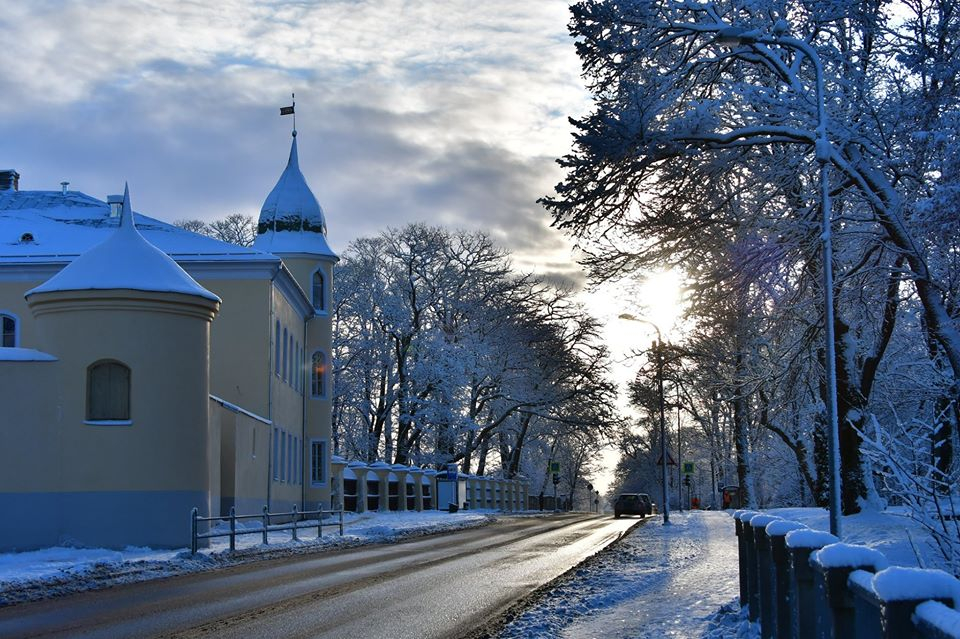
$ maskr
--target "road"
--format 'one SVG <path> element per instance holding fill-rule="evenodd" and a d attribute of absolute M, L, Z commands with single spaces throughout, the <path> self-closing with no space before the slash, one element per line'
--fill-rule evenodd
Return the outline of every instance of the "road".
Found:
<path fill-rule="evenodd" d="M 579 563 L 626 532 L 638 520 L 570 514 L 539 518 L 509 518 L 485 527 L 419 538 L 395 544 L 370 546 L 250 563 L 218 571 L 136 584 L 0 609 L 0 637 L 52 637 L 91 638 L 152 637 L 215 638 L 249 637 L 437 639 L 461 637 L 503 612 L 510 604 Z"/>

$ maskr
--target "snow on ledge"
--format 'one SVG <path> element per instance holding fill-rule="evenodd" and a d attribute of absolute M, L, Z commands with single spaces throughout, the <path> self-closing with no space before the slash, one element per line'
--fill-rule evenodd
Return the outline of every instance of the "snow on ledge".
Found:
<path fill-rule="evenodd" d="M 840 540 L 835 536 L 827 532 L 811 529 L 799 529 L 787 533 L 785 539 L 788 548 L 794 548 L 818 549 L 831 544 L 837 543 Z"/>
<path fill-rule="evenodd" d="M 25 362 L 32 361 L 41 361 L 45 362 L 54 361 L 58 361 L 57 357 L 34 349 L 15 347 L 0 347 L 0 361 L 21 361 Z"/>
<path fill-rule="evenodd" d="M 773 515 L 760 514 L 753 517 L 749 520 L 749 525 L 755 528 L 766 528 L 767 525 L 773 522 L 781 520 L 783 518 Z"/>
<path fill-rule="evenodd" d="M 811 564 L 815 563 L 824 568 L 855 568 L 872 567 L 876 572 L 889 566 L 888 561 L 881 552 L 865 546 L 848 544 L 839 542 L 825 546 L 811 555 Z"/>
<path fill-rule="evenodd" d="M 879 572 L 872 577 L 872 587 L 880 599 L 885 602 L 911 600 L 940 599 L 950 599 L 956 606 L 960 601 L 960 582 L 951 575 L 941 570 L 936 570 L 893 566 Z"/>
<path fill-rule="evenodd" d="M 770 523 L 765 528 L 766 534 L 771 537 L 782 537 L 791 531 L 807 529 L 806 525 L 798 522 L 781 519 Z"/>
<path fill-rule="evenodd" d="M 913 617 L 916 624 L 922 623 L 943 632 L 947 636 L 960 636 L 960 613 L 939 602 L 933 601 L 928 601 L 918 605 L 915 609 Z"/>
<path fill-rule="evenodd" d="M 733 515 L 734 519 L 741 521 L 749 521 L 750 518 L 756 515 L 761 514 L 759 512 L 745 509 L 736 510 Z"/>

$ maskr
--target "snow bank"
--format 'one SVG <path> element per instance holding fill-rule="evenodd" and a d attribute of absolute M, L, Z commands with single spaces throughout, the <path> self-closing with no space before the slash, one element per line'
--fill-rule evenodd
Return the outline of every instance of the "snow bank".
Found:
<path fill-rule="evenodd" d="M 788 548 L 813 548 L 818 549 L 830 544 L 838 543 L 839 539 L 835 536 L 829 533 L 823 531 L 808 529 L 799 529 L 787 533 L 785 539 Z"/>
<path fill-rule="evenodd" d="M 938 599 L 950 599 L 955 605 L 960 604 L 960 582 L 951 575 L 941 570 L 928 570 L 916 568 L 900 567 L 889 567 L 875 574 L 872 579 L 872 587 L 880 599 L 885 602 L 911 600 Z"/>
<path fill-rule="evenodd" d="M 784 536 L 791 531 L 808 529 L 806 525 L 798 522 L 786 520 L 777 520 L 768 524 L 765 529 L 767 535 L 771 537 L 777 537 Z"/>
<path fill-rule="evenodd" d="M 838 542 L 825 546 L 811 555 L 810 563 L 816 563 L 825 568 L 854 568 L 871 567 L 876 571 L 886 568 L 888 564 L 886 557 L 880 552 L 865 546 L 855 545 Z"/>
<path fill-rule="evenodd" d="M 351 547 L 375 543 L 388 543 L 411 537 L 484 525 L 494 521 L 503 513 L 473 510 L 454 514 L 438 511 L 391 513 L 346 513 L 344 517 L 344 533 L 342 537 L 327 526 L 322 538 L 317 537 L 316 521 L 304 521 L 298 531 L 299 541 L 293 541 L 291 531 L 268 531 L 269 546 L 261 545 L 262 531 L 259 522 L 238 522 L 237 551 L 231 554 L 227 538 L 212 539 L 210 547 L 192 556 L 187 548 L 168 550 L 133 547 L 118 551 L 109 549 L 56 547 L 24 552 L 0 553 L 0 606 L 48 598 L 60 595 L 241 564 L 266 558 L 312 553 L 327 549 Z M 221 531 L 229 530 L 228 524 L 221 521 L 214 529 Z"/>

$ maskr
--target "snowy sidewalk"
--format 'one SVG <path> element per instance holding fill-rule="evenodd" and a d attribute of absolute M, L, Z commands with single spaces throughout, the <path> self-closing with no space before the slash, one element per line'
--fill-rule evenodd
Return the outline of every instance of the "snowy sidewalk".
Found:
<path fill-rule="evenodd" d="M 503 639 L 562 638 L 569 639 L 667 637 L 689 638 L 704 637 L 736 637 L 740 631 L 738 596 L 737 547 L 733 521 L 729 512 L 695 511 L 671 515 L 671 525 L 663 526 L 660 517 L 649 518 L 619 543 L 585 563 L 574 575 L 551 592 L 539 603 L 505 627 L 499 636 Z"/>

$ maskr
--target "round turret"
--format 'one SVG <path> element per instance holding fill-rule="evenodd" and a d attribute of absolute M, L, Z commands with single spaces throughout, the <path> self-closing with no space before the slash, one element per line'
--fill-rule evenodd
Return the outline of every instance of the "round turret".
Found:
<path fill-rule="evenodd" d="M 57 462 L 58 476 L 69 478 L 69 488 L 56 504 L 63 535 L 78 542 L 111 546 L 138 545 L 175 546 L 183 544 L 182 518 L 194 507 L 208 513 L 211 485 L 211 445 L 208 424 L 210 327 L 221 300 L 194 281 L 178 264 L 142 237 L 135 225 L 127 191 L 118 228 L 107 240 L 86 252 L 46 282 L 25 293 L 44 348 L 59 358 L 56 384 L 59 420 Z M 89 516 L 89 512 L 125 512 L 122 522 L 105 522 Z"/>

